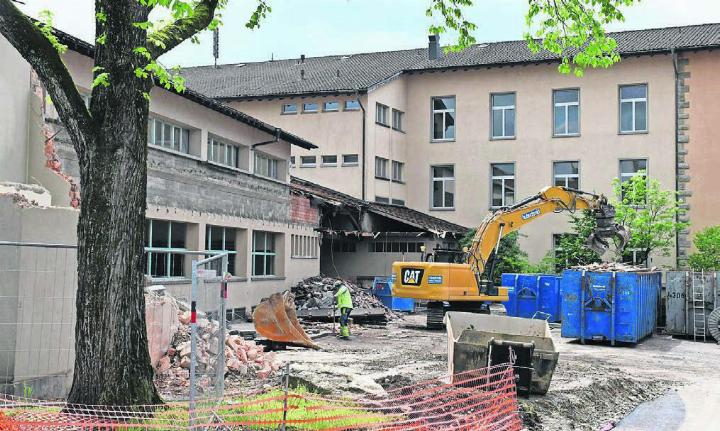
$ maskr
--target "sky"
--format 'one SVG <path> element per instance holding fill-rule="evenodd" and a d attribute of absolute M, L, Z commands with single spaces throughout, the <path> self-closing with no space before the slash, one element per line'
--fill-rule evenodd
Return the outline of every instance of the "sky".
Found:
<path fill-rule="evenodd" d="M 348 54 L 424 47 L 427 43 L 428 26 L 433 23 L 424 13 L 431 0 L 268 0 L 273 10 L 258 30 L 248 30 L 244 25 L 255 5 L 256 0 L 229 0 L 228 8 L 223 11 L 223 25 L 220 31 L 220 63 L 235 63 L 299 57 L 302 53 L 309 57 L 336 54 Z M 612 25 L 608 30 L 621 30 L 720 22 L 720 0 L 644 0 L 625 10 L 626 22 Z M 527 9 L 527 0 L 474 0 L 475 5 L 465 11 L 468 18 L 478 26 L 475 36 L 479 42 L 521 39 L 525 28 L 524 16 Z M 32 16 L 37 16 L 38 11 L 48 9 L 54 13 L 54 23 L 58 28 L 90 42 L 94 37 L 94 0 L 23 0 L 26 4 L 20 8 Z M 212 64 L 212 35 L 207 31 L 200 34 L 200 44 L 184 43 L 160 59 L 166 67 Z M 451 36 L 445 35 L 441 42 L 450 43 Z"/>

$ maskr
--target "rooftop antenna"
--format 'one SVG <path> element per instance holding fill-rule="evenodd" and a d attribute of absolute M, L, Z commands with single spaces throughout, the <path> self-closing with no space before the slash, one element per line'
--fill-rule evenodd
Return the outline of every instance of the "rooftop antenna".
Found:
<path fill-rule="evenodd" d="M 214 65 L 216 69 L 219 56 L 219 28 L 215 28 L 213 31 L 213 49 Z"/>

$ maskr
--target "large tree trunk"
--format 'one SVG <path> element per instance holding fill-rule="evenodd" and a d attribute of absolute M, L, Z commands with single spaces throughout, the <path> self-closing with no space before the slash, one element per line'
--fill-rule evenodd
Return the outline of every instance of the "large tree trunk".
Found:
<path fill-rule="evenodd" d="M 144 31 L 133 27 L 131 23 L 147 21 L 147 10 L 136 0 L 98 1 L 98 9 L 106 10 L 107 22 L 98 26 L 97 34 L 107 33 L 106 45 L 96 46 L 95 64 L 110 74 L 110 87 L 95 87 L 92 96 L 90 110 L 97 127 L 83 157 L 79 157 L 81 178 L 81 209 L 78 227 L 78 290 L 77 294 L 76 355 L 73 384 L 69 397 L 70 403 L 115 405 L 155 403 L 161 401 L 154 386 L 147 341 L 143 284 L 143 267 L 146 197 L 147 122 L 149 101 L 142 95 L 150 91 L 152 81 L 138 79 L 133 72 L 140 61 L 132 49 L 146 44 Z"/>

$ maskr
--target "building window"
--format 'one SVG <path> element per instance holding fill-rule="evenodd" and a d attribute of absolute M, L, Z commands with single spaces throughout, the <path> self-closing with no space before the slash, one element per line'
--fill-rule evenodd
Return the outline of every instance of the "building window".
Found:
<path fill-rule="evenodd" d="M 344 154 L 342 157 L 342 165 L 345 166 L 357 166 L 359 162 L 358 154 Z"/>
<path fill-rule="evenodd" d="M 369 252 L 380 253 L 421 253 L 421 247 L 425 244 L 422 242 L 404 242 L 396 240 L 391 241 L 383 240 L 378 240 L 370 243 L 369 248 Z"/>
<path fill-rule="evenodd" d="M 388 164 L 389 160 L 385 158 L 377 157 L 375 159 L 375 177 L 382 179 L 389 179 L 388 168 Z"/>
<path fill-rule="evenodd" d="M 376 123 L 386 126 L 390 125 L 389 124 L 388 119 L 388 115 L 389 107 L 385 105 L 378 103 L 376 103 Z"/>
<path fill-rule="evenodd" d="M 637 175 L 647 176 L 647 159 L 626 159 L 624 160 L 620 160 L 620 179 L 621 183 L 625 183 Z M 643 205 L 645 201 L 644 197 L 638 197 L 637 202 L 631 202 L 636 205 Z M 626 188 L 624 184 L 621 187 L 622 199 L 625 199 Z"/>
<path fill-rule="evenodd" d="M 553 132 L 554 136 L 572 136 L 579 135 L 579 90 L 575 89 L 566 89 L 564 90 L 554 90 L 553 93 Z"/>
<path fill-rule="evenodd" d="M 359 110 L 360 108 L 360 104 L 358 100 L 346 100 L 344 103 L 344 110 L 347 111 L 352 111 Z"/>
<path fill-rule="evenodd" d="M 318 258 L 318 245 L 316 237 L 299 235 L 291 235 L 291 258 L 297 258 L 314 259 Z"/>
<path fill-rule="evenodd" d="M 316 165 L 316 156 L 301 156 L 300 159 L 301 162 L 300 167 L 315 167 Z"/>
<path fill-rule="evenodd" d="M 403 206 L 405 205 L 405 201 L 401 199 L 392 199 L 391 202 L 394 205 Z"/>
<path fill-rule="evenodd" d="M 392 161 L 392 181 L 397 182 L 404 182 L 403 177 L 404 163 L 397 161 Z"/>
<path fill-rule="evenodd" d="M 254 231 L 253 234 L 252 261 L 252 276 L 271 276 L 275 275 L 275 261 L 276 255 L 275 238 L 275 234 L 270 232 Z"/>
<path fill-rule="evenodd" d="M 278 160 L 261 153 L 255 151 L 255 163 L 254 174 L 270 178 L 277 179 L 279 178 L 278 173 Z"/>
<path fill-rule="evenodd" d="M 160 250 L 147 253 L 145 274 L 155 278 L 178 277 L 183 277 L 184 255 L 178 252 L 186 250 L 186 224 L 168 221 L 147 219 L 146 222 L 146 239 L 145 243 L 146 247 Z"/>
<path fill-rule="evenodd" d="M 634 85 L 620 86 L 620 132 L 623 133 L 647 132 L 647 85 L 643 84 L 641 85 Z"/>
<path fill-rule="evenodd" d="M 390 199 L 387 197 L 376 196 L 375 198 L 375 202 L 384 204 L 388 204 L 390 203 Z"/>
<path fill-rule="evenodd" d="M 228 266 L 227 271 L 231 274 L 236 274 L 235 270 L 236 254 L 236 239 L 237 233 L 236 229 L 208 225 L 206 228 L 206 251 L 221 251 L 231 252 L 228 256 Z M 216 270 L 218 275 L 222 275 L 221 261 L 212 261 L 212 269 Z"/>
<path fill-rule="evenodd" d="M 393 122 L 392 127 L 395 130 L 400 131 L 404 131 L 404 112 L 394 109 L 392 111 Z"/>
<path fill-rule="evenodd" d="M 328 112 L 334 112 L 339 110 L 339 102 L 335 101 L 327 101 L 329 102 L 324 102 L 323 107 L 323 111 Z"/>
<path fill-rule="evenodd" d="M 323 155 L 321 156 L 322 166 L 337 166 L 337 155 Z"/>
<path fill-rule="evenodd" d="M 491 171 L 492 174 L 491 179 L 492 189 L 491 196 L 491 207 L 495 208 L 511 206 L 515 203 L 515 168 L 514 163 L 502 163 L 500 164 L 491 164 Z"/>
<path fill-rule="evenodd" d="M 303 112 L 306 113 L 314 113 L 318 112 L 318 103 L 304 103 L 303 106 Z"/>
<path fill-rule="evenodd" d="M 357 251 L 357 243 L 354 241 L 347 241 L 333 240 L 332 243 L 331 248 L 333 252 L 348 253 L 353 253 Z"/>
<path fill-rule="evenodd" d="M 290 159 L 290 167 L 295 167 L 296 165 L 296 160 L 295 156 L 291 156 Z"/>
<path fill-rule="evenodd" d="M 207 152 L 208 160 L 214 162 L 237 168 L 239 167 L 239 162 L 240 146 L 227 143 L 212 137 L 208 137 L 208 147 Z"/>
<path fill-rule="evenodd" d="M 156 146 L 170 149 L 184 153 L 189 153 L 189 130 L 180 126 L 164 121 L 153 118 L 148 119 L 148 144 Z"/>
<path fill-rule="evenodd" d="M 432 180 L 431 201 L 431 205 L 433 209 L 450 209 L 454 208 L 455 180 L 453 166 L 432 166 L 431 169 Z"/>
<path fill-rule="evenodd" d="M 577 190 L 579 189 L 579 161 L 562 161 L 562 162 L 553 162 L 553 171 L 554 185 Z"/>
<path fill-rule="evenodd" d="M 491 95 L 491 135 L 493 139 L 506 139 L 515 137 L 516 124 L 515 107 L 515 93 L 499 93 Z"/>
<path fill-rule="evenodd" d="M 281 113 L 284 114 L 297 114 L 298 110 L 297 105 L 293 103 L 294 104 L 283 104 Z"/>
<path fill-rule="evenodd" d="M 432 113 L 433 117 L 432 128 L 432 140 L 451 140 L 455 139 L 455 119 L 456 111 L 455 97 L 432 97 Z"/>

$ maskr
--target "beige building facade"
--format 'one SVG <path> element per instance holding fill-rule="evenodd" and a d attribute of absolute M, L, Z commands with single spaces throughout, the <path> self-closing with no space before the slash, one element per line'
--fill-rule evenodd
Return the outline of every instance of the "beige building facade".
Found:
<path fill-rule="evenodd" d="M 290 174 L 371 201 L 405 206 L 465 226 L 476 226 L 491 209 L 514 204 L 550 185 L 560 185 L 611 196 L 614 180 L 626 180 L 641 170 L 659 181 L 664 190 L 680 188 L 686 162 L 678 149 L 683 133 L 677 100 L 678 59 L 697 46 L 715 49 L 720 25 L 693 26 L 614 33 L 623 60 L 609 69 L 588 69 L 583 77 L 557 73 L 557 60 L 547 53 L 531 54 L 522 41 L 475 45 L 464 52 L 432 58 L 432 40 L 428 49 L 312 58 L 210 68 L 191 68 L 184 71 L 189 86 L 263 120 L 278 124 L 319 144 L 319 148 L 303 155 L 295 151 Z M 524 228 L 520 243 L 535 262 L 551 251 L 558 235 L 568 232 L 568 217 L 550 215 Z M 652 255 L 648 264 L 672 266 L 688 252 L 687 242 L 683 236 L 670 256 Z M 235 85 L 209 87 L 213 78 L 260 75 L 252 88 Z M 709 64 L 695 97 L 709 101 L 714 91 L 704 92 L 705 86 L 711 86 Z M 712 109 L 689 119 L 706 135 Z M 690 218 L 714 211 L 702 202 L 691 204 Z M 359 165 L 343 166 L 343 156 L 358 154 Z M 283 72 L 282 78 L 264 76 L 265 69 Z M 695 164 L 699 171 L 712 164 L 711 158 Z M 699 190 L 706 180 L 696 177 Z M 712 222 L 699 220 L 700 225 Z"/>

